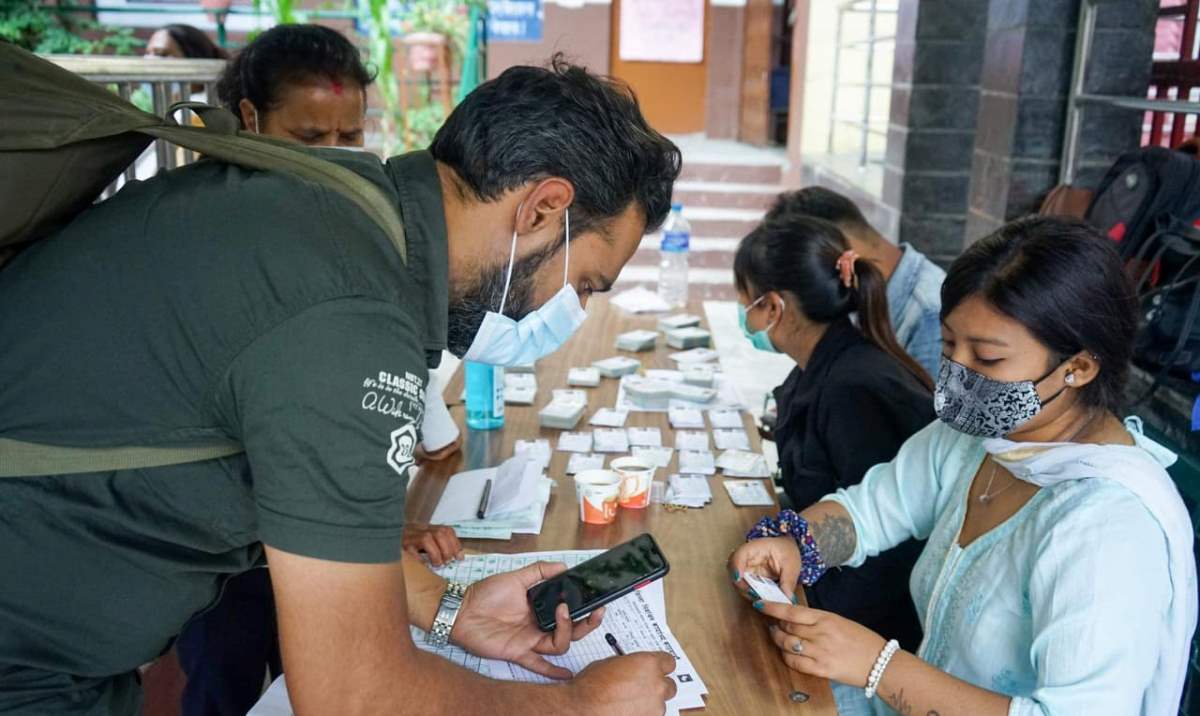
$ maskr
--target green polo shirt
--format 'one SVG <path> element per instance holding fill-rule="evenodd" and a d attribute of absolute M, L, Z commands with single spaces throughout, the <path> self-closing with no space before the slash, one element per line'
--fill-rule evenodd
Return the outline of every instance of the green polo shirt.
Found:
<path fill-rule="evenodd" d="M 138 690 L 108 678 L 128 673 L 162 653 L 190 617 L 215 602 L 225 578 L 263 563 L 263 544 L 319 559 L 368 563 L 400 558 L 407 474 L 419 438 L 427 371 L 446 344 L 447 250 L 440 186 L 433 159 L 424 151 L 381 162 L 369 153 L 323 150 L 320 155 L 351 168 L 381 186 L 402 212 L 408 247 L 408 265 L 370 219 L 332 190 L 281 173 L 253 171 L 205 161 L 132 184 L 21 254 L 0 273 L 0 436 L 47 444 L 81 446 L 180 444 L 220 436 L 240 440 L 246 453 L 229 458 L 153 469 L 0 480 L 0 712 L 68 711 L 79 714 L 129 711 Z"/>

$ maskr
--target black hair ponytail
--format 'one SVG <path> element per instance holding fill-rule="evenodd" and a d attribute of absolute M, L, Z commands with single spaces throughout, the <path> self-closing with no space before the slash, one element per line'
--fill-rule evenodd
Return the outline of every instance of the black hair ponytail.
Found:
<path fill-rule="evenodd" d="M 775 291 L 791 293 L 808 319 L 817 323 L 828 324 L 857 312 L 859 329 L 867 340 L 896 360 L 926 388 L 932 390 L 933 382 L 927 372 L 899 345 L 891 325 L 886 293 L 886 281 L 877 267 L 865 260 L 852 261 L 849 267 L 850 286 L 845 285 L 838 267 L 849 248 L 848 242 L 836 226 L 824 220 L 798 215 L 783 215 L 762 223 L 741 241 L 734 259 L 735 284 L 739 291 L 752 295 Z"/>

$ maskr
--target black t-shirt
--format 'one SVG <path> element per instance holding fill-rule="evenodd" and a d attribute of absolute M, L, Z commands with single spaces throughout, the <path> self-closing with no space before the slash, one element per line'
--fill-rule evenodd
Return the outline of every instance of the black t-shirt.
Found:
<path fill-rule="evenodd" d="M 0 480 L 0 688 L 0 707 L 7 691 L 30 687 L 5 669 L 99 677 L 126 672 L 156 657 L 192 615 L 215 601 L 224 578 L 262 563 L 262 543 L 309 557 L 350 562 L 385 562 L 400 559 L 407 475 L 420 427 L 429 359 L 445 345 L 447 262 L 444 217 L 437 171 L 429 153 L 413 153 L 382 163 L 370 154 L 328 150 L 319 153 L 360 173 L 382 187 L 401 209 L 408 246 L 407 267 L 384 233 L 354 205 L 329 189 L 281 173 L 261 172 L 205 161 L 125 186 L 115 197 L 91 208 L 62 230 L 27 249 L 0 272 L 0 436 L 45 444 L 78 446 L 159 445 L 222 437 L 240 440 L 246 453 L 219 460 L 142 470 Z"/>
<path fill-rule="evenodd" d="M 905 440 L 936 418 L 930 392 L 896 360 L 866 340 L 847 319 L 830 324 L 815 349 L 806 370 L 795 369 L 775 392 L 778 412 L 775 434 L 785 492 L 798 512 L 838 489 L 859 483 L 872 466 L 892 460 Z M 831 569 L 815 586 L 807 590 L 810 606 L 838 613 L 874 629 L 886 638 L 897 638 L 907 650 L 918 647 L 921 634 L 907 582 L 923 543 L 910 540 L 854 569 Z"/>

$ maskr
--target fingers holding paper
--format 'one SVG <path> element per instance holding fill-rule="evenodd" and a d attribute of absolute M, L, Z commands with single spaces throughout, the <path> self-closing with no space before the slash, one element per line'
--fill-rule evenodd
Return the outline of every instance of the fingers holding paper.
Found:
<path fill-rule="evenodd" d="M 542 656 L 564 654 L 572 642 L 582 638 L 599 626 L 603 618 L 603 610 L 599 610 L 578 623 L 572 623 L 565 605 L 560 605 L 556 610 L 556 629 L 550 634 L 540 631 L 525 592 L 533 585 L 562 573 L 567 565 L 559 563 L 538 562 L 515 571 L 494 575 L 472 585 L 468 590 L 452 633 L 452 639 L 465 649 L 479 656 L 510 661 L 549 678 L 566 679 L 572 676 L 570 671 L 550 663 Z"/>
<path fill-rule="evenodd" d="M 782 537 L 755 539 L 744 544 L 732 553 L 729 559 L 729 568 L 735 584 L 743 594 L 756 599 L 757 597 L 750 594 L 750 586 L 744 579 L 745 574 L 751 573 L 778 581 L 781 589 L 789 599 L 794 595 L 801 568 L 801 557 L 799 549 L 791 537 Z"/>

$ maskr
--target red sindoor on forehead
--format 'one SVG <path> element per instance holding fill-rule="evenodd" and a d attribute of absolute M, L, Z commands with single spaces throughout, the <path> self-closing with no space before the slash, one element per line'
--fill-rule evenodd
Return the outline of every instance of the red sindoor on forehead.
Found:
<path fill-rule="evenodd" d="M 343 95 L 343 84 L 337 80 L 332 80 L 332 88 L 335 94 L 339 96 Z"/>

